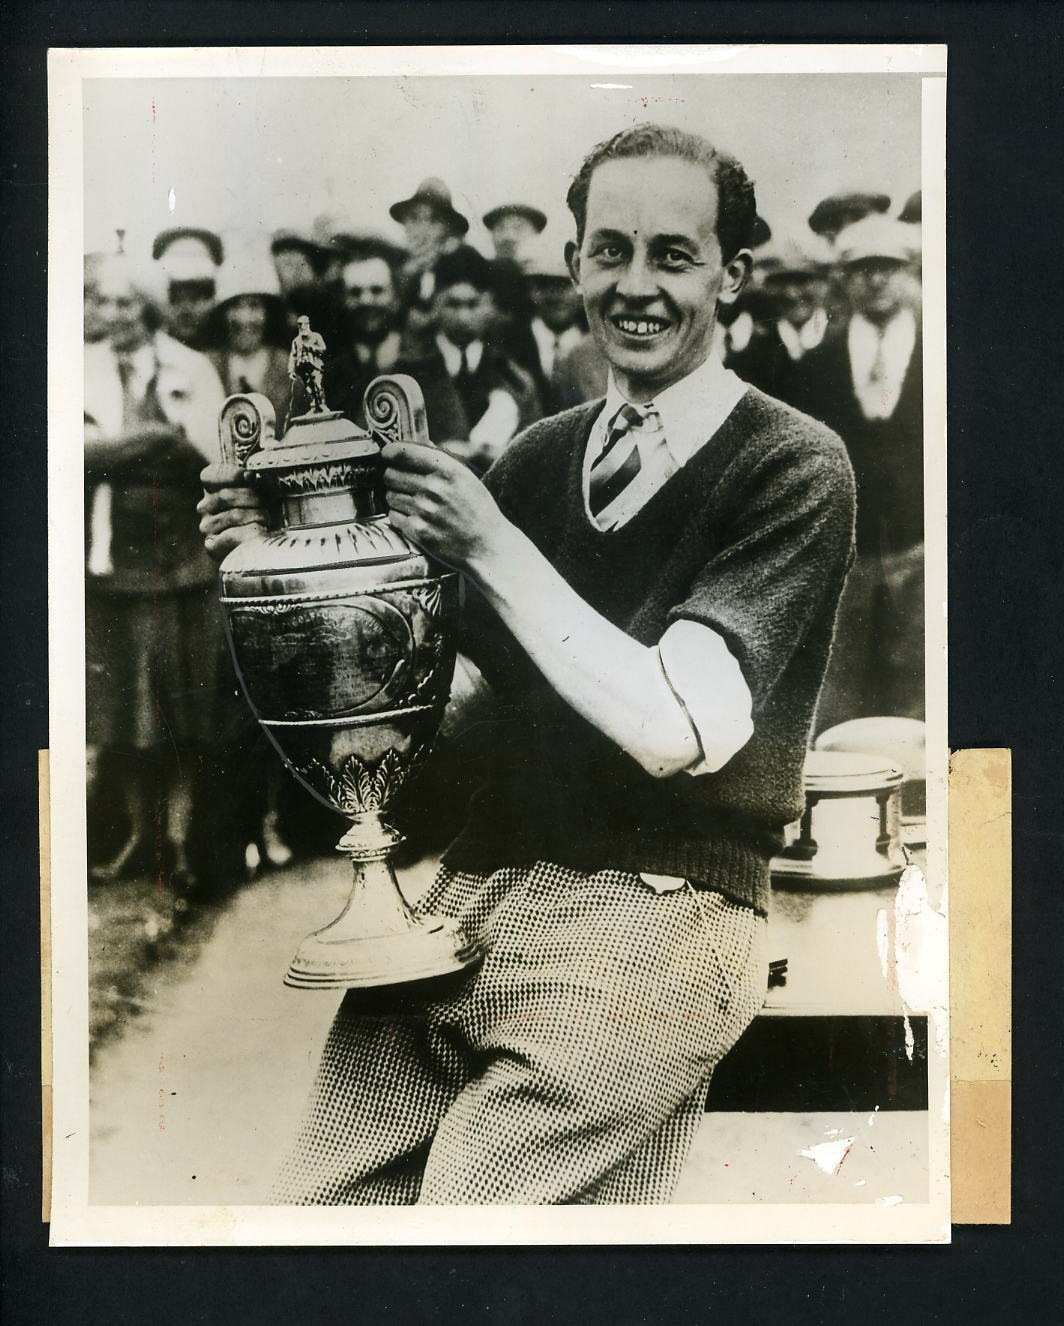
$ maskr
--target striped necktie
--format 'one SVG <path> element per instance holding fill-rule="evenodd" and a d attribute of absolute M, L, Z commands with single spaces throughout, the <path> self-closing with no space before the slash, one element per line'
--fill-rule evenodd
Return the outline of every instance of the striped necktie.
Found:
<path fill-rule="evenodd" d="M 640 473 L 641 465 L 638 443 L 642 434 L 660 432 L 660 418 L 652 407 L 639 407 L 625 403 L 613 418 L 604 448 L 592 464 L 589 479 L 589 507 L 592 514 L 600 524 L 608 521 L 611 510 Z"/>

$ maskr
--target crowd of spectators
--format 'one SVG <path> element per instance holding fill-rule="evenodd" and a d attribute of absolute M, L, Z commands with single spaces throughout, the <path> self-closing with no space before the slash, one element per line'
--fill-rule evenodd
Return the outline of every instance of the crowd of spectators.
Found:
<path fill-rule="evenodd" d="M 389 209 L 403 242 L 328 214 L 308 228 L 251 237 L 182 226 L 156 235 L 149 260 L 116 250 L 86 255 L 84 291 L 88 733 L 91 867 L 100 881 L 151 870 L 190 890 L 203 885 L 207 867 L 228 882 L 253 869 L 284 863 L 314 838 L 305 796 L 298 817 L 284 815 L 290 783 L 251 720 L 226 658 L 213 569 L 202 552 L 195 511 L 201 466 L 217 454 L 217 413 L 229 393 L 256 391 L 271 400 L 279 433 L 309 405 L 303 385 L 288 374 L 288 350 L 300 316 L 325 340 L 325 402 L 361 423 L 363 390 L 379 372 L 409 372 L 424 390 L 431 437 L 482 473 L 525 426 L 544 416 L 605 394 L 606 365 L 588 329 L 563 253 L 543 247 L 547 214 L 527 202 L 502 202 L 483 217 L 494 251 L 489 255 L 468 243 L 469 224 L 441 179 L 429 178 Z M 843 599 L 818 727 L 876 714 L 923 719 L 923 553 L 919 194 L 897 211 L 883 193 L 850 193 L 823 200 L 800 235 L 780 235 L 759 218 L 751 280 L 740 302 L 720 312 L 718 350 L 726 365 L 754 386 L 829 424 L 849 448 L 858 483 L 857 557 Z"/>

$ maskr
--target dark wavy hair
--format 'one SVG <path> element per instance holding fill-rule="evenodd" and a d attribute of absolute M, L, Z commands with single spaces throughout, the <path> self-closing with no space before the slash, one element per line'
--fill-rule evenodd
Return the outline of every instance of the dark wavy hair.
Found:
<path fill-rule="evenodd" d="M 570 185 L 566 202 L 576 222 L 578 244 L 583 240 L 590 183 L 594 170 L 608 160 L 656 157 L 680 159 L 704 167 L 715 185 L 718 195 L 716 233 L 723 260 L 727 263 L 741 249 L 750 247 L 756 215 L 756 202 L 754 185 L 739 162 L 698 135 L 674 127 L 645 123 L 623 130 L 590 151 Z"/>

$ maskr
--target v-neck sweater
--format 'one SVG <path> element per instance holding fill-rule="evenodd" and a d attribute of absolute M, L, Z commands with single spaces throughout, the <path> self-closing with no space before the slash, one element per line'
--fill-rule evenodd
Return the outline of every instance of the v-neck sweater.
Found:
<path fill-rule="evenodd" d="M 496 691 L 499 715 L 491 775 L 472 800 L 465 827 L 443 857 L 446 865 L 476 872 L 549 860 L 584 871 L 607 869 L 681 876 L 764 913 L 768 906 L 769 861 L 782 845 L 784 828 L 804 810 L 802 770 L 842 586 L 853 552 L 854 482 L 844 446 L 827 428 L 750 387 L 712 438 L 622 527 L 605 533 L 592 525 L 584 508 L 580 483 L 584 453 L 601 400 L 541 421 L 516 439 L 485 478 L 500 507 L 590 606 L 643 645 L 655 645 L 673 620 L 691 619 L 719 631 L 738 660 L 753 698 L 754 736 L 723 768 L 713 773 L 655 778 L 571 708 L 552 688 L 479 593 L 467 586 L 462 645 Z"/>

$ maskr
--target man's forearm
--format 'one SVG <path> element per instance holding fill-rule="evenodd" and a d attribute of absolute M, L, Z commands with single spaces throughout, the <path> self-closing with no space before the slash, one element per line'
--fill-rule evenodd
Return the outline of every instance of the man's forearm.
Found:
<path fill-rule="evenodd" d="M 468 573 L 553 688 L 580 714 L 657 777 L 669 776 L 695 763 L 701 753 L 692 727 L 663 674 L 656 650 L 642 645 L 591 608 L 564 580 L 522 532 L 507 522 L 492 539 L 492 547 L 468 567 Z"/>

